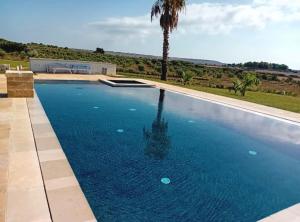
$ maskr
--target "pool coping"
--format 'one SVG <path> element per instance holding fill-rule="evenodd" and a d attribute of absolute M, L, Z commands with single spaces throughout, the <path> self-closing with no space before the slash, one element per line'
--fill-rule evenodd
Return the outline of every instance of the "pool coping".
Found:
<path fill-rule="evenodd" d="M 72 169 L 48 118 L 39 99 L 36 92 L 34 98 L 28 98 L 26 99 L 35 145 L 43 181 L 44 188 L 49 209 L 52 221 L 57 222 L 69 221 L 76 222 L 93 222 L 97 221 Z"/>
<path fill-rule="evenodd" d="M 155 88 L 164 89 L 171 92 L 176 93 L 187 96 L 193 98 L 202 100 L 228 107 L 252 113 L 282 121 L 286 122 L 300 126 L 300 114 L 293 112 L 280 109 L 263 105 L 250 102 L 236 99 L 217 95 L 186 88 L 171 85 L 163 83 L 156 82 L 148 80 L 143 81 L 157 83 Z"/>
<path fill-rule="evenodd" d="M 148 84 L 141 81 L 137 81 L 141 83 L 116 83 L 111 81 L 109 81 L 113 79 L 100 79 L 99 80 L 100 82 L 109 86 L 114 87 L 130 87 L 141 88 L 145 88 L 154 87 L 154 85 L 152 84 Z M 113 81 L 114 80 L 115 80 L 114 78 Z"/>

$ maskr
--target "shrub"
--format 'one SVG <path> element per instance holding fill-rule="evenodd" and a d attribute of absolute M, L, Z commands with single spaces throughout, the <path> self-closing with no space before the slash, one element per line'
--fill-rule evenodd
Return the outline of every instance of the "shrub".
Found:
<path fill-rule="evenodd" d="M 38 54 L 37 50 L 33 49 L 35 50 L 31 50 L 27 53 L 29 57 L 38 57 L 39 56 L 39 52 Z"/>
<path fill-rule="evenodd" d="M 233 73 L 229 73 L 228 76 L 229 78 L 233 78 L 234 76 L 234 74 Z"/>
<path fill-rule="evenodd" d="M 221 77 L 222 79 L 222 73 L 218 73 L 216 76 L 216 78 L 220 79 Z"/>
<path fill-rule="evenodd" d="M 140 72 L 144 72 L 145 71 L 145 67 L 143 65 L 139 65 L 138 68 L 138 69 Z"/>
<path fill-rule="evenodd" d="M 194 73 L 190 71 L 184 72 L 186 71 L 181 70 L 180 69 L 177 73 L 181 79 L 181 81 L 184 85 L 189 84 L 190 84 L 194 76 Z"/>
<path fill-rule="evenodd" d="M 3 49 L 0 48 L 0 57 L 3 57 L 6 53 Z"/>
<path fill-rule="evenodd" d="M 256 86 L 260 84 L 260 81 L 254 73 L 246 72 L 248 73 L 244 73 L 240 79 L 234 79 L 233 82 L 233 88 L 236 94 L 238 90 L 240 92 L 242 96 L 245 96 L 246 92 L 248 89 L 250 87 L 254 85 Z"/>

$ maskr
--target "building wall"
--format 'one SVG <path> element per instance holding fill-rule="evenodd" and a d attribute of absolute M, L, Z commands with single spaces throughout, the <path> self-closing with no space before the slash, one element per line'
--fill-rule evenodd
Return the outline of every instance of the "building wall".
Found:
<path fill-rule="evenodd" d="M 73 60 L 68 60 L 52 59 L 48 59 L 30 58 L 30 67 L 31 71 L 39 73 L 46 73 L 51 71 L 52 73 L 52 69 L 48 70 L 49 67 L 57 66 L 76 67 L 87 67 L 90 74 L 102 74 L 115 75 L 116 73 L 116 65 L 107 63 L 95 62 L 89 62 Z M 57 71 L 57 73 L 62 73 L 59 71 Z"/>

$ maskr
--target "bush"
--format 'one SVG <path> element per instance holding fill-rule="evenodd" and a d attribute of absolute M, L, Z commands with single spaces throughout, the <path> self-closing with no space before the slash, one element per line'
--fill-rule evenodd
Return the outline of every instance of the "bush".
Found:
<path fill-rule="evenodd" d="M 234 74 L 233 73 L 229 73 L 228 76 L 229 78 L 233 78 L 234 76 Z"/>
<path fill-rule="evenodd" d="M 29 57 L 38 57 L 39 55 L 37 51 L 38 50 L 33 49 L 35 50 L 31 50 L 27 53 Z"/>
<path fill-rule="evenodd" d="M 260 83 L 260 81 L 255 74 L 250 72 L 245 72 L 240 79 L 237 79 L 233 80 L 233 88 L 236 94 L 238 90 L 242 96 L 245 96 L 247 89 L 255 85 L 256 86 L 258 86 Z"/>
<path fill-rule="evenodd" d="M 216 76 L 216 78 L 220 79 L 221 77 L 222 79 L 222 73 L 218 73 Z"/>
<path fill-rule="evenodd" d="M 0 48 L 0 57 L 3 57 L 6 53 L 3 49 Z"/>
<path fill-rule="evenodd" d="M 135 73 L 137 72 L 133 69 L 128 69 L 128 71 L 126 72 L 131 73 Z"/>
<path fill-rule="evenodd" d="M 143 65 L 139 65 L 138 68 L 138 69 L 140 72 L 144 72 L 145 71 L 145 67 Z"/>
<path fill-rule="evenodd" d="M 178 72 L 177 70 L 177 73 L 181 79 L 181 81 L 184 85 L 189 84 L 190 84 L 194 76 L 194 73 L 190 71 L 184 72 L 183 70 L 179 70 Z"/>

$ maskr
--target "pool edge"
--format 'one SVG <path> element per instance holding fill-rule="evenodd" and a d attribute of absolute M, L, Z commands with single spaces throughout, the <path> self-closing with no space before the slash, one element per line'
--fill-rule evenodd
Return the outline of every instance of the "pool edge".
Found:
<path fill-rule="evenodd" d="M 67 221 L 84 221 L 93 222 L 97 221 L 89 204 L 70 165 L 48 118 L 40 101 L 36 92 L 34 98 L 29 98 L 26 100 L 27 104 L 37 153 L 43 180 L 45 192 L 46 194 L 50 212 L 54 222 Z"/>
<path fill-rule="evenodd" d="M 221 105 L 229 107 L 266 116 L 280 120 L 287 121 L 296 125 L 300 126 L 300 113 L 293 112 L 269 106 L 236 99 L 204 92 L 172 85 L 155 81 L 137 78 L 125 78 L 138 81 L 153 85 L 153 87 L 167 90 L 171 92 L 182 94 L 193 98 L 220 104 Z M 40 73 L 34 76 L 34 80 L 87 80 L 92 82 L 95 81 L 111 79 L 120 79 L 121 76 L 92 75 L 66 74 L 48 74 Z"/>

